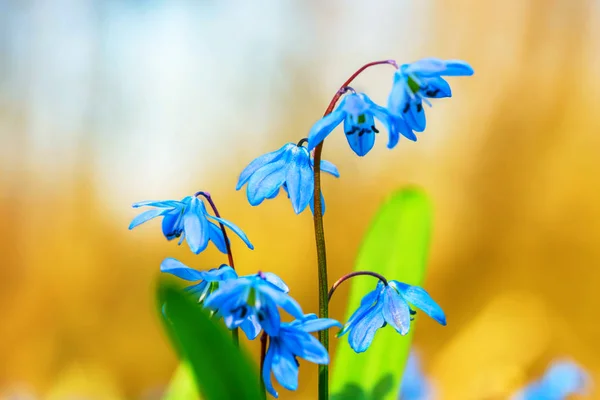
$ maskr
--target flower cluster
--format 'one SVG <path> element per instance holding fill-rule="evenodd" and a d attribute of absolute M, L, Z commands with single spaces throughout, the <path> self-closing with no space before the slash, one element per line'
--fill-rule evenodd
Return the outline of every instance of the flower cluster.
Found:
<path fill-rule="evenodd" d="M 262 333 L 262 377 L 265 389 L 273 396 L 278 397 L 271 380 L 271 374 L 285 389 L 294 390 L 298 387 L 298 357 L 317 364 L 329 364 L 328 349 L 310 333 L 343 326 L 335 320 L 304 313 L 299 303 L 290 296 L 288 286 L 274 273 L 262 272 L 241 276 L 235 270 L 227 230 L 233 231 L 251 250 L 253 246 L 244 232 L 234 224 L 221 217 L 210 195 L 204 191 L 180 200 L 136 202 L 133 207 L 153 207 L 134 218 L 130 225 L 130 230 L 156 217 L 162 217 L 162 232 L 168 240 L 179 238 L 179 244 L 186 240 L 192 252 L 199 255 L 212 242 L 219 251 L 228 255 L 229 264 L 202 271 L 193 269 L 172 258 L 166 258 L 161 265 L 161 271 L 193 283 L 184 289 L 231 330 L 241 329 L 251 341 Z M 352 150 L 359 156 L 364 156 L 373 148 L 378 130 L 375 120 L 384 126 L 389 135 L 388 148 L 394 148 L 402 136 L 415 142 L 417 138 L 416 133 L 425 130 L 425 118 L 422 103 L 430 105 L 429 98 L 451 97 L 450 86 L 443 76 L 469 76 L 474 72 L 466 62 L 452 60 L 424 59 L 398 67 L 395 61 L 372 62 L 356 72 L 335 95 L 324 117 L 313 125 L 307 137 L 296 143 L 287 143 L 279 149 L 256 158 L 239 175 L 236 191 L 246 186 L 247 200 L 253 206 L 260 205 L 264 200 L 276 198 L 283 187 L 297 215 L 310 206 L 315 219 L 315 233 L 322 220 L 324 202 L 316 169 L 339 178 L 339 172 L 335 165 L 320 158 L 320 150 L 310 154 L 343 121 L 346 138 Z M 357 352 L 364 352 L 370 346 L 377 330 L 388 324 L 403 336 L 409 332 L 415 310 L 411 306 L 418 308 L 443 325 L 447 323 L 443 311 L 422 288 L 385 278 L 374 273 L 363 272 L 379 277 L 380 281 L 372 292 L 368 293 L 338 335 L 348 334 L 350 346 Z M 377 105 L 365 93 L 357 93 L 347 85 L 365 68 L 379 64 L 394 65 L 396 69 L 387 108 Z M 327 316 L 326 281 L 320 277 L 328 271 L 320 269 L 327 264 L 319 258 L 319 300 L 322 313 Z M 283 322 L 280 309 L 295 319 L 291 322 Z M 324 237 L 317 235 L 317 247 L 324 249 Z M 361 271 L 340 278 L 340 283 Z M 212 210 L 212 215 L 208 210 L 205 200 Z M 325 252 L 318 252 L 320 258 Z M 320 374 L 320 380 L 327 375 Z"/>

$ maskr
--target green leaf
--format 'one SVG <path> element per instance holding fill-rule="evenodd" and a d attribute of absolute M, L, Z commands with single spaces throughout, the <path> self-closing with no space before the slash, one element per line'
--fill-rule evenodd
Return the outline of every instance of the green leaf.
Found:
<path fill-rule="evenodd" d="M 182 359 L 188 363 L 191 374 L 204 399 L 209 400 L 236 399 L 243 399 L 260 400 L 264 398 L 261 391 L 257 369 L 247 354 L 235 346 L 231 338 L 231 332 L 211 318 L 208 313 L 186 295 L 181 289 L 162 280 L 158 287 L 158 307 L 163 317 L 164 325 L 174 346 Z M 181 380 L 175 380 L 179 386 L 186 386 L 185 371 L 183 371 Z M 176 390 L 171 388 L 168 393 Z"/>
<path fill-rule="evenodd" d="M 188 362 L 181 362 L 172 377 L 167 390 L 161 400 L 176 400 L 183 399 L 196 400 L 200 399 L 199 390 L 195 382 L 192 370 Z"/>
<path fill-rule="evenodd" d="M 413 285 L 422 285 L 425 274 L 427 257 L 430 239 L 432 216 L 431 206 L 428 198 L 424 192 L 416 188 L 404 188 L 388 197 L 377 213 L 364 239 L 355 264 L 355 270 L 370 270 L 380 273 L 388 279 L 401 281 Z M 390 327 L 385 327 L 377 331 L 374 341 L 366 352 L 357 354 L 350 347 L 346 336 L 339 339 L 332 376 L 331 389 L 334 397 L 351 389 L 355 391 L 359 388 L 361 393 L 368 393 L 370 398 L 380 400 L 396 400 L 398 395 L 403 371 L 408 355 L 414 330 L 414 321 L 408 336 L 402 336 Z M 370 277 L 357 277 L 352 279 L 346 319 L 357 309 L 363 296 L 375 288 L 376 282 Z"/>

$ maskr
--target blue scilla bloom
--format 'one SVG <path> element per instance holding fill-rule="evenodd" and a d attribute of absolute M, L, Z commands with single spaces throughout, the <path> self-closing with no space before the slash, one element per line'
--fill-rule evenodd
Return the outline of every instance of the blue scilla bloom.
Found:
<path fill-rule="evenodd" d="M 246 276 L 222 283 L 216 291 L 209 295 L 205 302 L 205 307 L 215 310 L 219 316 L 223 317 L 225 323 L 230 330 L 239 326 L 248 319 L 256 319 L 260 325 L 256 335 L 263 328 L 268 335 L 278 335 L 281 321 L 278 307 L 280 307 L 296 318 L 300 318 L 304 315 L 300 306 L 294 299 L 287 294 L 289 290 L 286 284 L 274 274 L 258 272 L 258 274 Z"/>
<path fill-rule="evenodd" d="M 287 193 L 296 214 L 301 213 L 310 203 L 311 209 L 314 201 L 314 161 L 311 157 L 307 148 L 302 146 L 302 141 L 298 145 L 293 143 L 286 144 L 278 150 L 261 156 L 251 162 L 241 173 L 235 190 L 239 190 L 247 183 L 247 197 L 250 204 L 254 206 L 261 204 L 264 200 L 276 197 L 282 187 Z M 339 173 L 335 165 L 322 159 L 321 164 L 321 170 L 339 178 Z"/>
<path fill-rule="evenodd" d="M 451 89 L 449 83 L 441 76 L 471 76 L 474 71 L 468 63 L 458 60 L 443 60 L 435 58 L 427 58 L 408 64 L 404 64 L 395 72 L 393 86 L 388 99 L 388 109 L 394 116 L 402 116 L 410 129 L 421 133 L 427 125 L 423 108 L 423 102 L 431 106 L 428 98 L 435 98 L 452 97 Z"/>
<path fill-rule="evenodd" d="M 587 373 L 578 365 L 571 361 L 561 360 L 553 363 L 548 369 L 543 377 L 538 381 L 532 383 L 512 397 L 513 400 L 564 400 L 569 396 L 575 394 L 584 394 L 586 390 L 590 385 L 590 379 Z"/>
<path fill-rule="evenodd" d="M 331 328 L 335 326 L 341 327 L 340 323 L 332 319 L 319 318 L 314 314 L 308 314 L 290 323 L 281 323 L 277 336 L 270 336 L 270 342 L 264 361 L 262 377 L 266 390 L 275 397 L 279 397 L 271 382 L 271 372 L 282 387 L 291 390 L 296 390 L 298 386 L 298 357 L 317 364 L 329 364 L 329 356 L 327 351 L 318 340 L 308 333 Z"/>
<path fill-rule="evenodd" d="M 201 303 L 210 293 L 218 288 L 220 283 L 232 279 L 236 279 L 238 276 L 234 269 L 229 266 L 224 264 L 217 268 L 211 269 L 207 271 L 201 271 L 190 268 L 181 262 L 173 258 L 166 258 L 161 264 L 160 268 L 161 272 L 171 274 L 187 281 L 200 282 L 187 287 L 186 291 L 198 296 L 198 301 Z"/>
<path fill-rule="evenodd" d="M 393 148 L 399 139 L 399 133 L 412 140 L 416 140 L 416 136 L 400 116 L 391 115 L 388 110 L 376 104 L 365 93 L 352 93 L 344 96 L 337 108 L 331 113 L 325 116 L 313 125 L 308 136 L 308 151 L 312 150 L 324 140 L 343 120 L 344 124 L 344 131 L 349 144 L 353 151 L 359 156 L 364 156 L 371 150 L 375 142 L 375 134 L 379 132 L 375 125 L 375 119 L 379 120 L 387 129 L 389 136 L 388 148 Z"/>
<path fill-rule="evenodd" d="M 193 253 L 197 254 L 205 250 L 211 240 L 221 252 L 227 253 L 226 243 L 221 228 L 211 220 L 222 224 L 230 229 L 243 240 L 250 249 L 254 248 L 244 232 L 234 224 L 224 219 L 210 215 L 202 201 L 194 196 L 188 196 L 180 201 L 171 200 L 163 201 L 144 201 L 133 204 L 134 208 L 145 206 L 156 207 L 140 214 L 133 219 L 129 227 L 131 229 L 156 217 L 163 216 L 162 227 L 164 236 L 169 240 L 180 237 L 179 244 L 185 239 Z"/>
<path fill-rule="evenodd" d="M 421 370 L 420 361 L 418 355 L 413 351 L 411 351 L 406 364 L 401 384 L 401 390 L 399 400 L 428 400 L 432 398 L 432 388 L 430 382 L 423 374 Z"/>
<path fill-rule="evenodd" d="M 376 289 L 364 296 L 359 307 L 352 315 L 338 336 L 349 333 L 349 344 L 356 353 L 365 352 L 372 342 L 376 331 L 388 323 L 402 335 L 409 333 L 411 316 L 417 312 L 410 308 L 409 303 L 419 308 L 442 325 L 446 325 L 446 319 L 442 309 L 438 306 L 424 289 L 396 281 L 389 281 L 387 286 L 380 281 L 377 285 Z"/>

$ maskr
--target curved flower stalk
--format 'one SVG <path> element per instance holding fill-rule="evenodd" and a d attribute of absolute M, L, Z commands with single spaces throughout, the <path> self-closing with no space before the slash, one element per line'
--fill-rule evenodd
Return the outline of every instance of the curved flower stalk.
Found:
<path fill-rule="evenodd" d="M 262 377 L 266 390 L 277 399 L 278 395 L 274 388 L 271 379 L 272 372 L 276 379 L 284 388 L 295 391 L 298 387 L 298 365 L 297 356 L 315 364 L 329 364 L 328 352 L 318 340 L 308 333 L 326 329 L 336 326 L 341 327 L 340 322 L 326 318 L 319 318 L 314 314 L 308 314 L 290 323 L 281 323 L 278 334 L 270 337 L 270 341 L 262 369 Z"/>
<path fill-rule="evenodd" d="M 232 223 L 224 219 L 209 214 L 203 201 L 194 196 L 188 196 L 179 201 L 172 200 L 160 201 L 145 201 L 132 204 L 134 208 L 148 206 L 156 208 L 144 212 L 135 217 L 129 226 L 130 230 L 154 218 L 163 216 L 162 230 L 165 237 L 169 240 L 180 238 L 178 245 L 185 239 L 193 253 L 198 254 L 206 249 L 210 240 L 223 254 L 228 252 L 223 232 L 219 226 L 212 221 L 218 222 L 231 230 L 243 240 L 250 249 L 255 248 L 242 230 Z"/>
<path fill-rule="evenodd" d="M 247 184 L 246 192 L 249 203 L 253 206 L 259 205 L 266 199 L 271 199 L 277 196 L 281 188 L 286 191 L 290 199 L 295 213 L 300 214 L 310 203 L 311 209 L 314 202 L 314 189 L 313 185 L 314 173 L 313 161 L 307 148 L 303 146 L 301 140 L 300 144 L 288 143 L 275 151 L 261 156 L 251 162 L 241 173 L 235 190 L 239 190 Z M 320 166 L 321 170 L 339 178 L 339 173 L 335 165 L 322 159 Z"/>
<path fill-rule="evenodd" d="M 419 287 L 406 284 L 396 281 L 389 281 L 387 285 L 380 281 L 377 285 L 376 289 L 364 296 L 359 307 L 352 315 L 338 336 L 349 333 L 348 341 L 352 349 L 358 353 L 366 351 L 373 341 L 376 331 L 389 323 L 400 335 L 405 335 L 410 331 L 411 316 L 417 312 L 411 309 L 409 303 L 419 308 L 442 325 L 446 325 L 446 318 L 441 308 L 433 300 L 425 290 Z"/>
<path fill-rule="evenodd" d="M 343 121 L 347 140 L 352 150 L 359 156 L 364 156 L 373 148 L 375 141 L 375 135 L 380 132 L 375 125 L 375 118 L 385 126 L 389 136 L 388 147 L 392 148 L 397 144 L 400 134 L 411 140 L 416 141 L 416 136 L 405 122 L 401 116 L 392 115 L 387 109 L 376 104 L 364 93 L 352 93 L 343 97 L 336 110 L 316 122 L 311 129 L 308 136 L 308 149 L 312 150 L 319 144 Z"/>
<path fill-rule="evenodd" d="M 443 60 L 436 58 L 426 58 L 415 62 L 401 65 L 394 75 L 394 82 L 388 100 L 388 109 L 393 115 L 404 118 L 409 128 L 418 132 L 424 131 L 426 124 L 423 102 L 430 106 L 429 98 L 435 98 L 452 97 L 451 89 L 449 83 L 441 76 L 471 76 L 474 72 L 472 68 L 467 62 L 459 60 Z"/>
<path fill-rule="evenodd" d="M 300 306 L 293 298 L 288 295 L 289 289 L 281 279 L 272 273 L 258 273 L 258 274 L 241 277 L 237 279 L 224 282 L 205 301 L 205 307 L 216 311 L 218 316 L 223 317 L 225 324 L 230 329 L 235 329 L 248 320 L 258 320 L 258 330 L 248 337 L 252 339 L 256 337 L 260 331 L 260 326 L 268 335 L 278 335 L 281 320 L 278 308 L 279 306 L 295 318 L 302 318 L 304 315 Z"/>
<path fill-rule="evenodd" d="M 571 361 L 565 360 L 553 362 L 540 380 L 532 383 L 513 396 L 511 400 L 566 400 L 568 396 L 576 394 L 584 394 L 591 384 L 589 375 L 578 365 Z"/>

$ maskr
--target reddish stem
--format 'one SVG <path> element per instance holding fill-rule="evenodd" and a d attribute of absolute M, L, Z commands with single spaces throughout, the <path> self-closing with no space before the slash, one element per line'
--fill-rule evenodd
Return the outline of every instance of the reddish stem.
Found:
<path fill-rule="evenodd" d="M 323 222 L 323 218 L 321 198 L 320 167 L 322 150 L 324 141 L 316 146 L 314 153 L 314 227 L 317 251 L 318 267 L 319 293 L 319 316 L 322 318 L 328 318 L 328 291 L 327 272 L 326 249 Z M 336 93 L 325 111 L 324 116 L 330 114 L 333 110 L 340 97 L 346 92 L 345 88 L 361 73 L 368 68 L 376 65 L 389 64 L 398 68 L 397 63 L 393 60 L 384 60 L 369 63 L 364 65 L 360 68 L 345 81 Z M 319 400 L 326 400 L 329 398 L 328 377 L 328 365 L 319 365 L 319 385 L 318 396 Z M 329 346 L 328 330 L 323 330 L 318 333 L 320 341 L 328 352 Z"/>
<path fill-rule="evenodd" d="M 227 252 L 229 264 L 230 267 L 235 270 L 234 262 L 231 247 L 228 238 L 225 226 L 223 224 L 219 223 L 221 230 L 223 234 Z M 206 192 L 200 191 L 195 194 L 196 197 L 200 195 L 206 198 L 214 213 L 217 218 L 221 218 L 221 217 L 215 204 L 212 199 L 211 195 Z"/>
<path fill-rule="evenodd" d="M 362 275 L 366 275 L 375 277 L 379 279 L 383 284 L 387 286 L 388 282 L 386 278 L 380 274 L 372 271 L 354 271 L 343 276 L 336 281 L 332 286 L 328 294 L 328 300 L 330 301 L 333 294 L 338 287 L 345 281 L 353 277 Z"/>
<path fill-rule="evenodd" d="M 223 234 L 224 239 L 226 246 L 227 254 L 230 267 L 235 270 L 234 261 L 232 252 L 230 244 L 225 227 L 222 223 L 219 222 L 219 225 Z M 200 191 L 195 194 L 195 197 L 199 196 L 203 196 L 208 202 L 217 218 L 221 218 L 217 208 L 215 204 L 212 199 L 211 195 L 207 192 Z M 232 340 L 237 347 L 239 344 L 239 328 L 232 329 Z"/>

